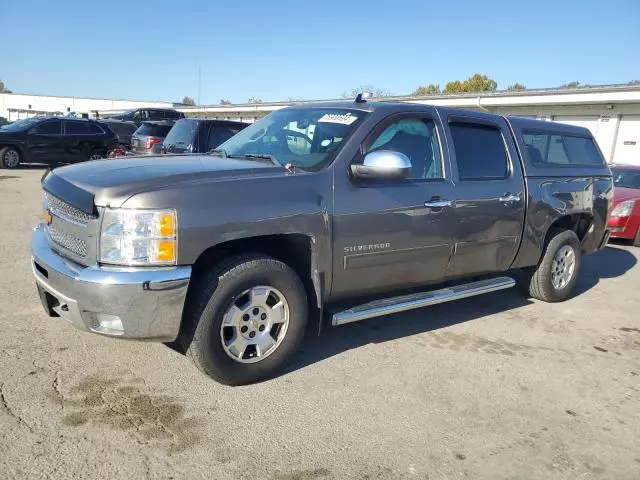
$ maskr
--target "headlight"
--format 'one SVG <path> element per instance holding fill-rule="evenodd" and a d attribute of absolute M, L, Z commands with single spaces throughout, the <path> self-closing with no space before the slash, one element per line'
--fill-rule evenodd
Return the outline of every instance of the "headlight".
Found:
<path fill-rule="evenodd" d="M 177 260 L 177 221 L 175 209 L 160 210 L 105 209 L 100 239 L 100 262 L 105 264 L 126 265 L 152 265 L 157 266 L 175 265 Z"/>
<path fill-rule="evenodd" d="M 612 211 L 610 216 L 615 217 L 626 217 L 630 216 L 634 208 L 635 204 L 635 200 L 628 200 L 630 201 L 625 201 L 618 204 Z"/>

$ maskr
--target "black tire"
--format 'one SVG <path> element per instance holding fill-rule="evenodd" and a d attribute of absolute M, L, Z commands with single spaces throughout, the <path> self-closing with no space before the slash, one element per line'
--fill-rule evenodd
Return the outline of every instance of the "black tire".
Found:
<path fill-rule="evenodd" d="M 0 168 L 7 169 L 13 169 L 18 167 L 22 161 L 22 156 L 20 152 L 21 151 L 14 147 L 6 147 L 1 149 L 0 150 Z M 17 163 L 15 163 L 15 159 L 17 156 Z"/>
<path fill-rule="evenodd" d="M 305 289 L 295 272 L 284 263 L 273 258 L 261 255 L 244 255 L 230 258 L 216 266 L 199 280 L 189 298 L 180 341 L 187 354 L 201 371 L 218 382 L 229 385 L 243 385 L 267 379 L 276 374 L 293 355 L 299 346 L 305 334 L 308 315 L 308 307 Z M 281 343 L 265 358 L 254 363 L 241 363 L 230 356 L 222 346 L 221 324 L 226 310 L 247 290 L 260 285 L 273 287 L 283 294 L 289 307 L 289 323 Z"/>
<path fill-rule="evenodd" d="M 563 301 L 569 298 L 576 282 L 579 274 L 582 258 L 582 248 L 579 240 L 575 232 L 568 230 L 564 230 L 559 229 L 551 232 L 550 237 L 544 250 L 541 260 L 538 265 L 525 272 L 524 285 L 531 297 L 547 302 L 558 302 Z M 575 256 L 575 265 L 571 276 L 567 283 L 560 288 L 555 287 L 552 280 L 552 271 L 557 253 L 565 246 L 571 247 Z"/>

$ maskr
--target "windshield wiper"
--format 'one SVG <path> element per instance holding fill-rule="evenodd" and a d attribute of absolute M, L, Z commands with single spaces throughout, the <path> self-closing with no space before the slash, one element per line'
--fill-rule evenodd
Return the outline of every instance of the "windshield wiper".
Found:
<path fill-rule="evenodd" d="M 277 166 L 283 166 L 273 155 L 267 154 L 235 154 L 233 155 L 228 155 L 229 158 L 245 158 L 263 160 L 267 160 L 271 162 Z"/>

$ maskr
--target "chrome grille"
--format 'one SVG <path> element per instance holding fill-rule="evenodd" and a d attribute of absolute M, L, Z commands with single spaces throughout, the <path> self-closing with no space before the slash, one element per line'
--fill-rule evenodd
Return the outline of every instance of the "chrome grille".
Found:
<path fill-rule="evenodd" d="M 88 222 L 93 218 L 93 216 L 76 208 L 53 196 L 45 193 L 45 200 L 46 206 L 52 214 L 68 222 L 82 226 L 87 226 Z"/>
<path fill-rule="evenodd" d="M 51 225 L 50 224 L 47 228 L 48 233 L 52 241 L 77 256 L 86 257 L 87 253 L 87 243 L 83 240 L 78 238 L 71 234 L 63 232 Z"/>

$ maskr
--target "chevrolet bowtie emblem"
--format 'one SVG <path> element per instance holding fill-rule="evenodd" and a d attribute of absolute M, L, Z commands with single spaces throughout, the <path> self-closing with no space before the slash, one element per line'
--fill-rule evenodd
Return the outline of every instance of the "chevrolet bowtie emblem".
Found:
<path fill-rule="evenodd" d="M 43 213 L 43 218 L 46 225 L 51 225 L 53 218 L 52 214 L 48 211 L 50 210 L 45 210 L 44 215 Z"/>

